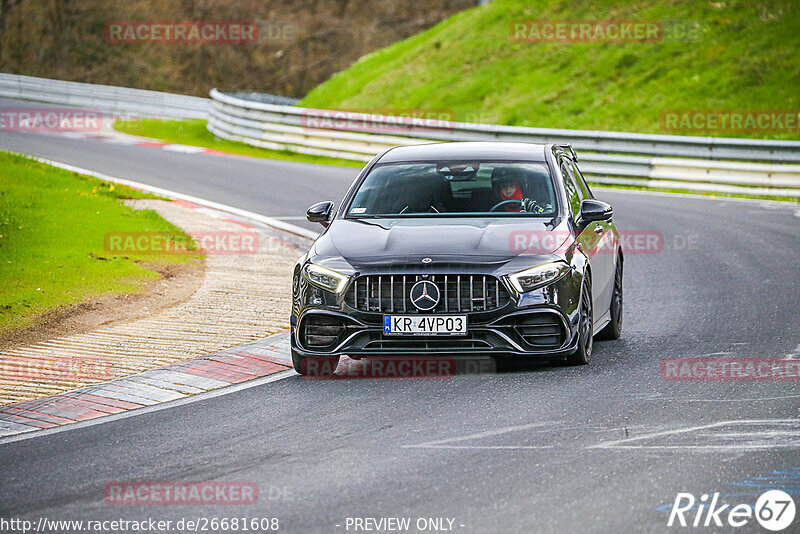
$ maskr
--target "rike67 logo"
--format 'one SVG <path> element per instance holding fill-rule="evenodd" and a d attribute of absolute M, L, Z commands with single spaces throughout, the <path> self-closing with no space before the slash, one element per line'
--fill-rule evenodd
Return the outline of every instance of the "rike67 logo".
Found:
<path fill-rule="evenodd" d="M 782 531 L 792 525 L 796 511 L 794 500 L 788 493 L 780 490 L 771 490 L 764 493 L 759 497 L 754 506 L 750 504 L 721 504 L 719 492 L 712 495 L 703 494 L 698 501 L 691 493 L 678 493 L 672 506 L 667 525 L 683 527 L 741 527 L 752 523 L 753 518 L 765 529 L 772 531 Z"/>

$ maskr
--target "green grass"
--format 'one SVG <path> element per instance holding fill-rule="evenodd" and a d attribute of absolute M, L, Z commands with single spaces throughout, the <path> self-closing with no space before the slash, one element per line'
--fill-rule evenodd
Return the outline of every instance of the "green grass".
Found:
<path fill-rule="evenodd" d="M 377 109 L 402 109 L 451 110 L 459 121 L 540 127 L 662 133 L 660 119 L 664 110 L 800 110 L 800 5 L 794 0 L 749 1 L 665 0 L 495 0 L 486 6 L 462 12 L 425 32 L 369 55 L 313 90 L 299 105 L 321 108 L 362 110 Z M 585 20 L 589 19 L 696 21 L 703 31 L 698 41 L 686 42 L 671 38 L 655 43 L 520 43 L 509 40 L 510 23 L 521 20 Z M 684 132 L 691 135 L 800 139 L 800 130 L 784 133 Z"/>
<path fill-rule="evenodd" d="M 719 192 L 705 192 L 697 190 L 685 189 L 675 189 L 619 184 L 605 184 L 596 182 L 592 182 L 590 178 L 587 178 L 589 185 L 594 188 L 617 189 L 622 189 L 652 192 L 657 192 L 703 196 L 711 198 L 735 198 L 765 200 L 776 201 L 800 204 L 800 197 L 792 196 L 785 196 L 763 195 L 733 193 Z"/>
<path fill-rule="evenodd" d="M 137 293 L 143 291 L 149 281 L 159 278 L 159 274 L 145 266 L 185 262 L 200 257 L 197 253 L 179 254 L 138 254 L 132 258 L 106 252 L 105 237 L 108 232 L 166 232 L 182 240 L 189 238 L 182 230 L 169 223 L 152 210 L 135 210 L 124 205 L 121 200 L 132 198 L 160 198 L 129 188 L 53 167 L 16 155 L 0 151 L 0 335 L 34 325 L 41 314 L 54 309 L 79 303 L 91 297 L 111 293 Z"/>
<path fill-rule="evenodd" d="M 177 120 L 139 119 L 141 120 L 121 120 L 114 123 L 114 129 L 128 134 L 156 139 L 169 143 L 180 144 L 203 147 L 234 154 L 278 160 L 331 165 L 357 167 L 363 167 L 364 162 L 360 162 L 335 158 L 302 154 L 297 152 L 272 150 L 256 147 L 239 142 L 219 139 L 206 129 L 206 121 L 201 119 Z"/>

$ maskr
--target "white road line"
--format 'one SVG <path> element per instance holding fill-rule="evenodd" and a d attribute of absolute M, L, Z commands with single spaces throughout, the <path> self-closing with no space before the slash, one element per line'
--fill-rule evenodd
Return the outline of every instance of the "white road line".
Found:
<path fill-rule="evenodd" d="M 292 368 L 260 378 L 184 398 L 109 415 L 90 420 L 72 423 L 57 427 L 45 429 L 36 429 L 4 438 L 0 438 L 0 446 L 9 443 L 52 435 L 58 433 L 93 426 L 176 407 L 195 402 L 218 397 L 277 381 L 298 375 Z"/>
<path fill-rule="evenodd" d="M 444 445 L 450 443 L 496 436 L 512 432 L 544 427 L 552 425 L 558 425 L 558 422 L 552 421 L 542 422 L 515 426 L 505 427 L 498 429 L 486 431 L 464 436 L 449 438 L 441 440 L 425 442 L 417 445 L 405 445 L 400 447 L 405 448 L 551 448 L 551 446 L 544 447 L 532 446 L 460 446 Z"/>
<path fill-rule="evenodd" d="M 800 441 L 800 419 L 765 419 L 763 420 L 731 420 L 658 432 L 586 446 L 585 449 L 637 449 L 715 451 L 737 451 L 797 448 Z M 440 449 L 509 450 L 532 450 L 557 448 L 557 444 L 527 445 L 457 445 L 453 442 L 496 436 L 512 432 L 535 429 L 540 431 L 559 426 L 557 421 L 507 427 L 463 436 L 411 445 L 402 445 L 401 448 Z M 682 434 L 688 434 L 699 431 L 699 437 L 704 440 L 723 438 L 732 438 L 739 441 L 722 444 L 694 444 L 662 445 L 637 444 L 633 442 Z M 782 429 L 768 428 L 757 430 L 727 430 L 720 432 L 701 432 L 729 426 L 740 426 L 743 425 L 798 425 L 797 428 Z M 775 442 L 775 438 L 784 440 Z"/>
<path fill-rule="evenodd" d="M 774 430 L 762 430 L 764 431 L 742 432 L 722 432 L 713 434 L 714 438 L 718 438 L 720 437 L 725 438 L 734 437 L 732 438 L 749 437 L 778 437 L 787 436 L 800 438 L 800 432 L 796 431 Z"/>
<path fill-rule="evenodd" d="M 192 154 L 201 153 L 205 152 L 206 148 L 197 146 L 176 144 L 167 144 L 161 147 L 164 150 L 183 153 Z"/>
<path fill-rule="evenodd" d="M 771 396 L 755 398 L 746 398 L 732 399 L 728 398 L 712 399 L 701 399 L 679 398 L 646 398 L 645 400 L 660 402 L 706 402 L 704 403 L 721 402 L 727 403 L 734 402 L 758 402 L 800 397 L 800 394 L 796 395 Z"/>
<path fill-rule="evenodd" d="M 739 444 L 721 445 L 678 445 L 674 446 L 644 445 L 624 445 L 632 442 L 680 434 L 688 433 L 722 427 L 728 425 L 750 425 L 759 424 L 763 425 L 774 424 L 800 424 L 800 419 L 765 419 L 761 420 L 731 420 L 698 426 L 686 427 L 618 440 L 611 441 L 589 446 L 589 449 L 637 448 L 659 448 L 670 449 L 681 448 L 700 449 L 705 448 L 724 449 L 752 447 L 759 448 L 772 448 L 777 446 L 771 443 L 766 446 Z M 800 432 L 795 432 L 794 435 L 800 438 Z M 743 432 L 741 436 L 746 436 L 747 432 Z M 736 433 L 727 433 L 731 436 Z"/>
<path fill-rule="evenodd" d="M 795 449 L 798 447 L 797 443 L 789 443 L 785 444 L 741 444 L 719 445 L 628 445 L 613 447 L 601 447 L 605 449 L 614 449 L 669 450 L 674 450 L 683 451 L 687 450 L 730 451 L 742 452 L 746 451 L 763 450 L 788 449 Z M 593 446 L 588 449 L 595 449 L 599 447 Z"/>
<path fill-rule="evenodd" d="M 417 448 L 450 449 L 473 449 L 480 450 L 484 449 L 493 450 L 525 450 L 548 449 L 554 449 L 556 445 L 529 446 L 516 446 L 512 445 L 508 446 L 476 446 L 462 445 L 464 446 L 456 445 L 410 445 L 402 446 L 402 448 Z"/>

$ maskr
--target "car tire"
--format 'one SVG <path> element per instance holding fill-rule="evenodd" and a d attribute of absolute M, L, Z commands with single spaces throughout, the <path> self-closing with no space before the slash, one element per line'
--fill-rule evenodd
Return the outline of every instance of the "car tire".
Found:
<path fill-rule="evenodd" d="M 569 365 L 585 365 L 590 362 L 593 344 L 593 311 L 591 291 L 591 280 L 588 275 L 584 279 L 581 292 L 580 308 L 578 330 L 578 346 L 575 352 L 567 357 L 566 362 Z"/>
<path fill-rule="evenodd" d="M 293 365 L 296 372 L 302 376 L 311 377 L 329 377 L 333 376 L 339 362 L 339 357 L 302 356 L 292 349 L 291 353 Z"/>
<path fill-rule="evenodd" d="M 621 259 L 617 262 L 615 272 L 615 279 L 610 308 L 611 321 L 595 336 L 600 340 L 615 340 L 620 338 L 622 330 L 623 306 L 623 265 Z"/>

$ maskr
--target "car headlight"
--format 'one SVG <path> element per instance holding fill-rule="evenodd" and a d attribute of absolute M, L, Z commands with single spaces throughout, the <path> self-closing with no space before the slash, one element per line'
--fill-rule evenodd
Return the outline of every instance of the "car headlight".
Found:
<path fill-rule="evenodd" d="M 545 264 L 535 267 L 513 274 L 507 276 L 507 279 L 517 292 L 522 293 L 528 292 L 553 282 L 561 278 L 569 272 L 570 267 L 566 262 L 560 261 Z"/>
<path fill-rule="evenodd" d="M 310 263 L 304 267 L 304 273 L 307 280 L 311 283 L 327 291 L 334 293 L 341 293 L 344 289 L 350 277 L 329 269 Z"/>

